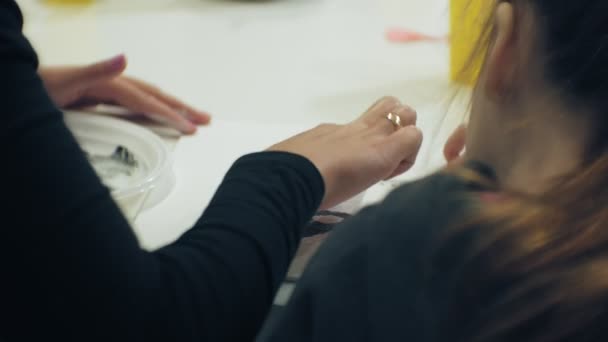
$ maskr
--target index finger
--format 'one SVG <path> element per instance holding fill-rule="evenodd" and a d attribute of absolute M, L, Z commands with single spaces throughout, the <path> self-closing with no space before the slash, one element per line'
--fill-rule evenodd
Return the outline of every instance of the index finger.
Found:
<path fill-rule="evenodd" d="M 177 111 L 155 97 L 130 83 L 126 82 L 122 79 L 117 79 L 108 85 L 103 91 L 99 90 L 96 96 L 101 96 L 104 98 L 109 99 L 134 112 L 141 113 L 159 122 L 170 125 L 175 128 L 184 133 L 191 134 L 196 131 L 196 126 L 177 112 Z"/>
<path fill-rule="evenodd" d="M 181 112 L 189 120 L 197 124 L 206 124 L 210 122 L 211 118 L 209 114 L 186 104 L 175 97 L 166 93 L 159 88 L 146 82 L 130 77 L 124 77 L 125 81 L 140 89 L 153 96 L 164 103 L 168 106 Z"/>

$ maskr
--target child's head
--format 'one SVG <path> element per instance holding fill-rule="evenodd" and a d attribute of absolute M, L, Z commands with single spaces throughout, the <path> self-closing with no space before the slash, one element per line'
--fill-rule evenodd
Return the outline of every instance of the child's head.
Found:
<path fill-rule="evenodd" d="M 463 341 L 602 341 L 608 339 L 608 225 L 608 18 L 608 0 L 486 0 L 496 2 L 488 27 L 488 40 L 481 44 L 486 58 L 474 92 L 468 133 L 466 157 L 488 163 L 497 172 L 501 201 L 477 201 L 469 221 L 457 223 L 453 233 L 474 233 L 469 252 L 454 268 L 460 270 L 461 277 L 454 291 L 454 303 L 462 303 L 473 310 L 472 317 L 458 315 L 465 307 L 455 306 L 453 319 L 467 320 Z M 462 240 L 446 239 L 448 243 Z"/>
<path fill-rule="evenodd" d="M 520 177 L 518 158 L 527 156 L 554 169 L 550 176 L 567 171 L 602 154 L 608 143 L 608 52 L 608 2 L 601 0 L 487 0 L 496 2 L 488 24 L 487 40 L 480 42 L 480 53 L 485 53 L 485 62 L 475 90 L 468 133 L 467 150 L 470 157 L 487 162 L 496 168 L 500 178 Z M 505 183 L 523 187 L 523 181 L 504 179 Z M 562 150 L 562 159 L 557 161 L 558 150 Z"/>

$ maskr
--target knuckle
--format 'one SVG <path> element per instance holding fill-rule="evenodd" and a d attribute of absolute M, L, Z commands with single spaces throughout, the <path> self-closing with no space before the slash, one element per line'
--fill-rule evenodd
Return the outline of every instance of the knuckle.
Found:
<path fill-rule="evenodd" d="M 393 96 L 386 96 L 382 98 L 381 101 L 382 104 L 387 106 L 388 107 L 395 107 L 401 105 L 400 100 Z"/>
<path fill-rule="evenodd" d="M 335 129 L 336 125 L 335 124 L 327 123 L 321 123 L 315 127 L 315 129 L 320 130 L 326 131 L 328 130 Z"/>
<path fill-rule="evenodd" d="M 414 125 L 416 124 L 418 115 L 416 111 L 409 106 L 405 105 L 404 105 L 402 106 L 401 106 L 397 114 L 399 115 L 402 121 L 402 122 L 405 126 Z"/>
<path fill-rule="evenodd" d="M 416 113 L 416 110 L 412 107 L 410 105 L 404 104 L 403 106 L 405 110 L 413 113 Z"/>
<path fill-rule="evenodd" d="M 358 131 L 367 130 L 371 129 L 373 126 L 370 122 L 364 121 L 356 121 L 350 124 L 349 125 L 349 126 Z"/>
<path fill-rule="evenodd" d="M 403 118 L 406 124 L 409 125 L 415 125 L 417 122 L 417 118 L 418 116 L 416 112 L 414 111 L 406 111 Z"/>
<path fill-rule="evenodd" d="M 412 116 L 413 118 L 417 118 L 418 113 L 417 112 L 415 109 L 408 105 L 404 105 L 404 111 L 408 114 Z"/>

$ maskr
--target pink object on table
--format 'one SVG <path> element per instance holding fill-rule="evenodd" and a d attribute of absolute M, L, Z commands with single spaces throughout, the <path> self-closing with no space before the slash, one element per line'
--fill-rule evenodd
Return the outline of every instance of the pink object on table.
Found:
<path fill-rule="evenodd" d="M 399 28 L 389 28 L 386 33 L 386 37 L 389 41 L 398 43 L 402 43 L 430 41 L 447 41 L 447 37 L 429 35 L 422 33 L 410 30 Z"/>

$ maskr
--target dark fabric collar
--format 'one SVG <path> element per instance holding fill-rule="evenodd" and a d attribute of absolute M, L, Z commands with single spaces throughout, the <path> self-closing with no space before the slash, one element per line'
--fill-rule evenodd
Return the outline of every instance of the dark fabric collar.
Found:
<path fill-rule="evenodd" d="M 471 160 L 466 162 L 465 163 L 465 167 L 473 170 L 477 172 L 486 178 L 494 182 L 498 182 L 495 171 L 490 167 L 483 163 L 478 161 Z"/>

